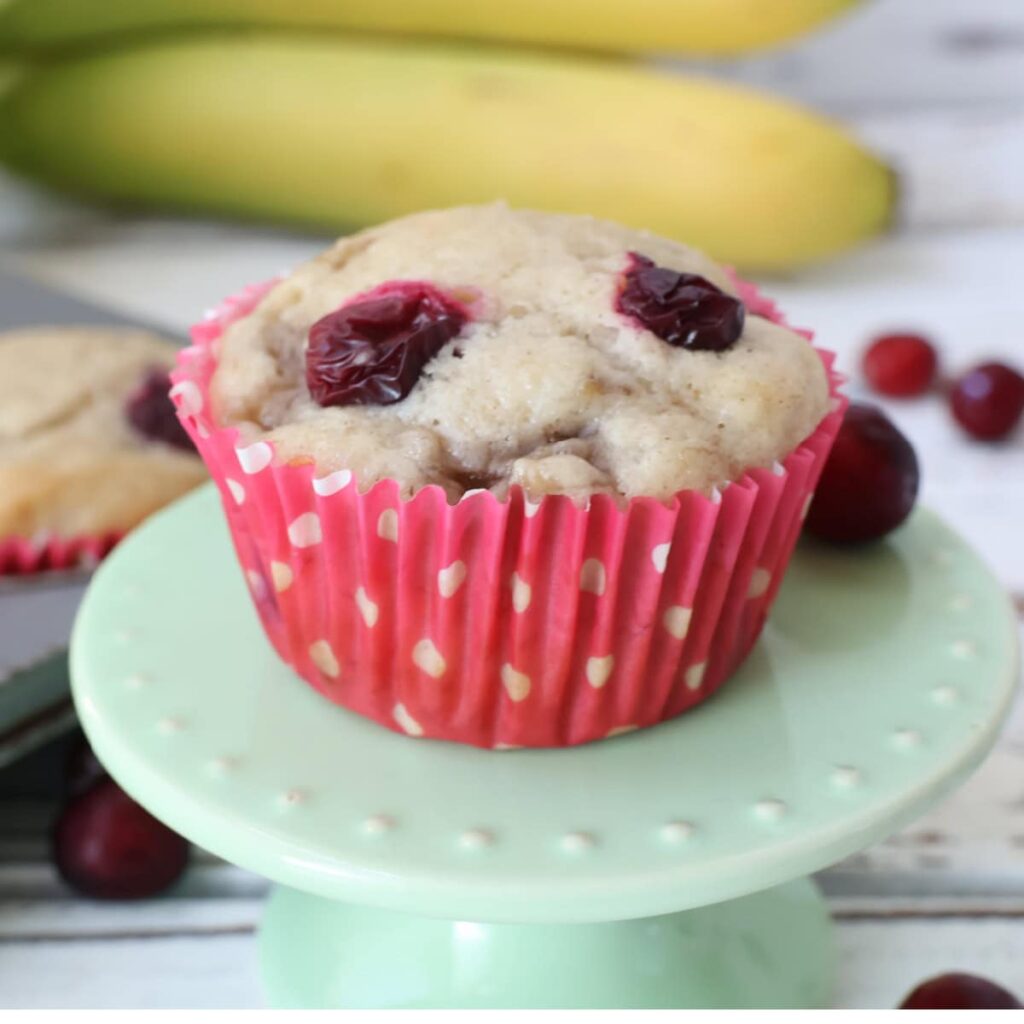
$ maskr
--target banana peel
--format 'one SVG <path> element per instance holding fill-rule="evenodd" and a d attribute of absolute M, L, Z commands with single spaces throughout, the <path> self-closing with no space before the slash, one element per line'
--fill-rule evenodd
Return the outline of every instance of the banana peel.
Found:
<path fill-rule="evenodd" d="M 729 56 L 773 46 L 799 36 L 852 7 L 861 0 L 0 0 L 0 48 L 7 51 L 64 49 L 121 37 L 175 30 L 246 27 L 314 30 L 341 30 L 473 38 L 502 42 L 619 52 L 672 52 L 680 54 Z"/>
<path fill-rule="evenodd" d="M 370 223 L 424 208 L 505 199 L 514 205 L 593 214 L 684 240 L 744 269 L 779 272 L 829 257 L 883 230 L 893 216 L 894 178 L 889 168 L 829 121 L 792 104 L 722 82 L 667 74 L 630 62 L 522 51 L 329 36 L 257 33 L 160 38 L 127 48 L 85 53 L 23 69 L 0 95 L 0 159 L 16 171 L 74 193 L 129 205 L 212 213 L 338 230 Z"/>

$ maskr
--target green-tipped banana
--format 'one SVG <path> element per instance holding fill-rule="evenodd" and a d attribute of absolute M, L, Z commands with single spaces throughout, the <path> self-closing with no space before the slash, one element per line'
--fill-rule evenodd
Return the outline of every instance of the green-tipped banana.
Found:
<path fill-rule="evenodd" d="M 599 215 L 689 241 L 722 259 L 750 268 L 787 268 L 828 256 L 880 231 L 890 220 L 893 192 L 890 171 L 832 124 L 789 104 L 717 82 L 679 78 L 624 63 L 452 47 L 264 35 L 169 41 L 58 62 L 25 73 L 0 100 L 0 157 L 17 170 L 79 193 L 125 202 L 297 222 L 328 230 L 372 222 L 422 208 L 504 198 L 517 205 Z"/>
<path fill-rule="evenodd" d="M 197 27 L 280 27 L 354 30 L 463 37 L 624 52 L 665 51 L 693 54 L 734 54 L 774 45 L 805 32 L 852 6 L 857 0 L 5 0 L 0 0 L 0 48 L 57 48 L 125 34 Z"/>

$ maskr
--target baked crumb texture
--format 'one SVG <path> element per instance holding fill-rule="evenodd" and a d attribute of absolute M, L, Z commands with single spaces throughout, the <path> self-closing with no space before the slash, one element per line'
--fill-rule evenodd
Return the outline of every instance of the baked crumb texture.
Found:
<path fill-rule="evenodd" d="M 65 538 L 123 533 L 160 507 L 207 478 L 204 466 L 196 455 L 146 438 L 133 429 L 125 417 L 125 404 L 148 370 L 173 365 L 175 350 L 169 343 L 148 333 L 119 329 L 42 327 L 0 334 L 0 538 Z"/>
<path fill-rule="evenodd" d="M 754 468 L 772 466 L 811 433 L 828 411 L 828 385 L 821 359 L 803 336 L 748 311 L 742 337 L 725 352 L 692 351 L 671 346 L 615 311 L 616 292 L 631 251 L 641 253 L 667 268 L 702 275 L 726 291 L 737 292 L 729 273 L 686 246 L 595 219 L 510 209 L 498 204 L 416 214 L 344 239 L 276 284 L 248 315 L 228 327 L 221 341 L 211 389 L 212 412 L 219 425 L 238 427 L 242 443 L 271 441 L 278 461 L 314 460 L 318 476 L 350 470 L 363 491 L 382 479 L 395 479 L 404 498 L 431 484 L 441 485 L 451 502 L 473 489 L 488 489 L 503 498 L 511 485 L 521 485 L 530 499 L 558 493 L 582 500 L 594 494 L 665 499 L 688 488 L 706 493 Z M 311 324 L 366 291 L 393 280 L 429 281 L 469 305 L 473 320 L 429 362 L 409 396 L 391 406 L 320 407 L 310 397 L 305 378 L 305 348 Z"/>

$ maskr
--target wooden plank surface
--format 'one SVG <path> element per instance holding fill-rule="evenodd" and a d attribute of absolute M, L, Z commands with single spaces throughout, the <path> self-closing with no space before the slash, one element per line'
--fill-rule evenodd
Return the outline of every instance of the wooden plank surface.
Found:
<path fill-rule="evenodd" d="M 798 47 L 704 69 L 802 99 L 845 120 L 898 168 L 905 190 L 899 231 L 891 237 L 835 263 L 768 285 L 797 323 L 811 324 L 853 374 L 852 393 L 858 394 L 857 357 L 866 339 L 877 330 L 906 326 L 924 329 L 940 340 L 949 373 L 987 356 L 1024 356 L 1024 291 L 1019 282 L 1024 244 L 1024 4 L 1019 0 L 877 0 Z M 20 767 L 0 774 L 0 1006 L 245 1007 L 261 1005 L 254 936 L 266 887 L 260 879 L 200 855 L 182 885 L 165 899 L 126 906 L 93 904 L 74 897 L 57 882 L 48 861 L 46 839 L 56 775 L 55 754 L 33 774 Z M 978 970 L 1024 993 L 1024 707 L 1017 707 L 997 751 L 967 785 L 911 828 L 827 871 L 819 878 L 839 923 L 839 1006 L 890 1007 L 922 977 L 947 969 Z M 272 275 L 317 250 L 323 240 L 235 226 L 192 224 L 149 218 L 117 219 L 38 195 L 0 178 L 0 260 L 72 292 L 182 333 L 197 313 L 243 283 Z M 996 448 L 971 444 L 953 427 L 940 400 L 888 404 L 889 411 L 912 438 L 924 463 L 924 497 L 974 543 L 1024 609 L 1024 438 Z"/>

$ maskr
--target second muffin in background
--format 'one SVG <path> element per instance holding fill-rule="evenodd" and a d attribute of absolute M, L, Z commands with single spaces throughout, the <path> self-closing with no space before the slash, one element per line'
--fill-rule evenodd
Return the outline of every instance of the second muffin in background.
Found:
<path fill-rule="evenodd" d="M 208 476 L 188 437 L 176 419 L 168 393 L 175 349 L 171 343 L 147 332 L 120 328 L 44 326 L 0 333 L 0 572 L 24 572 L 73 566 L 80 559 L 93 560 L 106 552 L 114 541 L 153 512 L 202 482 Z"/>
<path fill-rule="evenodd" d="M 769 303 L 688 247 L 593 219 L 517 211 L 500 205 L 424 213 L 352 236 L 282 281 L 243 296 L 220 320 L 201 325 L 176 374 L 179 411 L 221 488 L 232 532 L 265 626 L 281 655 L 329 698 L 405 732 L 490 746 L 550 746 L 583 742 L 669 718 L 710 695 L 742 659 L 759 634 L 841 415 L 827 359 L 776 319 Z"/>

